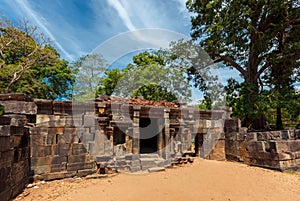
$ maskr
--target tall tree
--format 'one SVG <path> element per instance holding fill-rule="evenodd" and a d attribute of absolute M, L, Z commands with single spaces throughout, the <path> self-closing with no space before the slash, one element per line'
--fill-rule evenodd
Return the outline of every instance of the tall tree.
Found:
<path fill-rule="evenodd" d="M 107 67 L 108 67 L 104 60 L 102 56 L 98 54 L 92 54 L 81 57 L 78 61 L 77 60 L 74 64 L 74 68 L 76 76 L 76 80 L 73 87 L 73 99 L 77 101 L 83 101 L 95 98 L 99 85 L 99 84 L 104 76 L 104 73 Z"/>
<path fill-rule="evenodd" d="M 191 96 L 191 87 L 184 73 L 183 69 L 178 68 L 171 66 L 167 64 L 167 56 L 163 50 L 158 50 L 160 51 L 143 52 L 133 57 L 133 63 L 129 64 L 124 70 L 124 75 L 118 84 L 116 89 L 117 95 L 128 96 L 143 96 L 143 98 L 153 100 L 166 100 L 170 101 L 182 99 L 189 99 Z"/>
<path fill-rule="evenodd" d="M 6 23 L 2 20 L 0 20 L 0 79 L 1 93 L 18 92 L 26 93 L 35 98 L 40 98 L 55 99 L 59 97 L 70 97 L 69 91 L 73 80 L 72 71 L 65 60 L 60 59 L 60 56 L 56 50 L 48 44 L 42 44 L 37 42 L 37 39 L 41 39 L 40 41 L 45 41 L 40 38 L 39 38 L 35 27 L 30 26 L 25 22 L 21 29 L 12 26 L 8 23 Z"/>
<path fill-rule="evenodd" d="M 100 80 L 99 87 L 98 85 L 97 95 L 100 94 L 107 95 L 109 96 L 113 94 L 116 90 L 117 85 L 124 75 L 124 71 L 117 69 L 111 69 L 113 70 L 105 71 L 105 73 L 104 78 Z"/>
<path fill-rule="evenodd" d="M 299 1 L 295 0 L 219 0 L 188 0 L 187 7 L 193 14 L 191 21 L 192 23 L 192 31 L 191 35 L 194 40 L 200 39 L 200 44 L 209 54 L 216 63 L 221 62 L 227 66 L 234 68 L 239 72 L 244 79 L 245 83 L 246 99 L 245 107 L 248 108 L 247 113 L 251 123 L 253 116 L 258 112 L 255 104 L 258 98 L 260 91 L 259 85 L 263 86 L 261 79 L 266 70 L 274 67 L 277 60 L 291 60 L 299 63 L 300 48 L 298 37 L 296 37 L 300 27 L 300 20 Z M 283 37 L 292 36 L 289 43 L 280 43 Z M 281 51 L 281 44 L 285 50 L 289 49 L 292 51 Z"/>

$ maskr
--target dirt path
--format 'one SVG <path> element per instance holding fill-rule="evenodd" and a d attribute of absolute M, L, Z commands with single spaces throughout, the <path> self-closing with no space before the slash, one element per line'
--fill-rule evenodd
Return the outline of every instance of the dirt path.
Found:
<path fill-rule="evenodd" d="M 223 201 L 238 201 L 247 200 L 256 201 L 268 200 L 289 201 L 293 200 L 300 201 L 300 173 L 283 173 L 244 165 L 236 163 L 212 161 L 197 159 L 194 163 L 181 167 L 169 169 L 164 172 L 149 173 L 134 175 L 136 174 L 121 174 L 115 177 L 95 179 L 71 179 L 48 182 L 44 184 L 40 184 L 38 189 L 30 188 L 25 191 L 30 193 L 21 200 L 32 201 L 38 200 L 73 201 L 91 201 L 95 200 L 108 201 L 154 201 L 159 200 L 166 201 L 170 200 L 175 201 L 202 201 L 214 200 Z"/>

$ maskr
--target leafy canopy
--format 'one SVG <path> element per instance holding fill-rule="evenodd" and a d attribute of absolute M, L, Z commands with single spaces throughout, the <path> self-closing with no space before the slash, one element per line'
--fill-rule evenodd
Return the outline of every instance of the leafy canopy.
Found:
<path fill-rule="evenodd" d="M 61 97 L 70 98 L 70 93 L 71 85 L 73 81 L 72 70 L 68 65 L 67 61 L 60 59 L 59 53 L 52 47 L 48 44 L 41 44 L 36 42 L 38 37 L 36 33 L 36 28 L 29 26 L 25 23 L 22 30 L 5 23 L 0 20 L 0 93 L 18 92 L 25 93 L 35 98 L 55 99 Z"/>

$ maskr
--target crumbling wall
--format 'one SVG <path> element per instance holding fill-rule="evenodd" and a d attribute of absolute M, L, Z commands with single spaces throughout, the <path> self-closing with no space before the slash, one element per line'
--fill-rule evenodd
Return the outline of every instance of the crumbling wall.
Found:
<path fill-rule="evenodd" d="M 247 133 L 245 128 L 241 128 L 239 120 L 227 120 L 225 124 L 226 136 L 225 150 L 227 159 L 230 160 L 242 162 L 251 165 L 263 167 L 282 171 L 291 170 L 300 170 L 300 130 L 287 130 L 277 131 L 257 132 L 253 132 Z"/>
<path fill-rule="evenodd" d="M 223 126 L 225 110 L 201 111 L 191 107 L 182 107 L 178 104 L 164 101 L 157 102 L 138 99 L 116 99 L 108 97 L 100 98 L 83 103 L 67 101 L 55 101 L 38 99 L 34 100 L 24 94 L 1 94 L 0 99 L 0 105 L 5 105 L 5 113 L 0 118 L 0 200 L 6 200 L 18 194 L 24 187 L 30 178 L 37 180 L 50 180 L 78 176 L 84 176 L 96 172 L 99 167 L 101 172 L 109 169 L 117 171 L 130 171 L 149 170 L 154 167 L 164 168 L 183 160 L 181 156 L 195 154 L 207 159 L 225 160 L 224 135 Z M 140 140 L 150 134 L 155 134 L 150 144 L 143 145 Z M 140 154 L 143 148 L 153 148 L 154 153 Z M 143 131 L 144 126 L 152 122 L 151 126 Z"/>
<path fill-rule="evenodd" d="M 69 101 L 60 101 L 40 100 L 36 99 L 34 101 L 37 106 L 36 122 L 34 126 L 30 128 L 31 168 L 34 174 L 34 179 L 44 180 L 48 180 L 78 176 L 85 176 L 94 173 L 96 170 L 96 166 L 93 158 L 88 152 L 80 139 L 80 133 L 84 132 L 88 135 L 91 132 L 89 127 L 85 130 L 80 130 L 76 127 L 72 113 L 72 103 Z"/>
<path fill-rule="evenodd" d="M 0 118 L 0 200 L 4 201 L 9 200 L 17 195 L 22 191 L 29 180 L 30 172 L 30 155 L 29 128 L 26 126 L 33 121 L 37 109 L 35 104 L 32 103 L 32 99 L 22 94 L 14 94 L 12 95 L 0 95 L 0 105 L 4 105 L 5 109 L 4 114 Z"/>

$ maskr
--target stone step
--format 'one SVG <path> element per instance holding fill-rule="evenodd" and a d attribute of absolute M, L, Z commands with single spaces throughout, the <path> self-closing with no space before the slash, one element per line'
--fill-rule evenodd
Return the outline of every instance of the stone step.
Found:
<path fill-rule="evenodd" d="M 142 159 L 143 158 L 159 158 L 161 157 L 157 154 L 150 153 L 152 154 L 141 154 L 138 156 Z"/>
<path fill-rule="evenodd" d="M 96 156 L 95 159 L 96 157 L 96 162 L 108 162 L 113 159 L 111 156 L 107 156 L 103 155 L 105 156 Z"/>
<path fill-rule="evenodd" d="M 165 168 L 163 167 L 151 167 L 153 168 L 148 168 L 148 171 L 151 172 L 156 172 L 165 171 Z"/>

